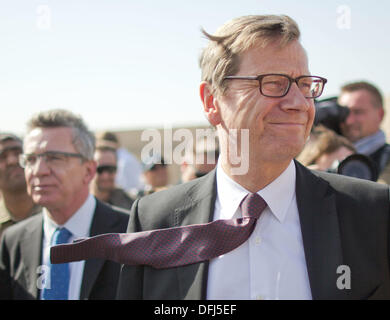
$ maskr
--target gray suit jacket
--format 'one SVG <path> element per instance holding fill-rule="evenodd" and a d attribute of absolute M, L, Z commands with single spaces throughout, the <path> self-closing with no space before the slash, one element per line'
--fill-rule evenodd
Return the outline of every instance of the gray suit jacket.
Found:
<path fill-rule="evenodd" d="M 20 222 L 6 230 L 3 235 L 0 248 L 0 299 L 14 299 L 18 300 L 35 299 L 39 299 L 40 294 L 37 284 L 38 278 L 40 275 L 38 267 L 41 263 L 42 254 L 43 224 L 42 214 L 41 213 Z M 84 270 L 80 294 L 80 299 L 115 299 L 120 269 L 120 265 L 116 263 L 99 259 L 92 259 L 85 262 Z M 111 207 L 97 200 L 97 203 L 90 231 L 90 236 L 106 233 L 117 232 L 125 232 L 129 218 L 129 212 L 118 208 Z"/>
<path fill-rule="evenodd" d="M 314 299 L 390 299 L 389 254 L 389 187 L 375 183 L 337 175 L 310 171 L 296 162 L 297 173 L 296 186 L 296 194 L 301 226 L 305 256 L 312 295 Z M 133 206 L 128 231 L 132 232 L 208 222 L 212 220 L 216 196 L 215 171 L 205 176 L 183 185 L 176 186 L 137 200 Z M 122 266 L 118 292 L 118 299 L 205 299 L 207 290 L 208 261 L 185 266 L 159 270 L 143 266 Z M 338 267 L 346 264 L 351 270 L 351 289 L 338 289 L 337 280 L 343 274 Z"/>

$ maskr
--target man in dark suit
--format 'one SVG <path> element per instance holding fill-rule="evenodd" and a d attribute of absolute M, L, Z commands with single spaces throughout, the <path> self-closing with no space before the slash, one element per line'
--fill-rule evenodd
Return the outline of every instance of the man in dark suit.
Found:
<path fill-rule="evenodd" d="M 30 120 L 24 143 L 24 154 L 20 156 L 20 163 L 24 167 L 28 191 L 34 202 L 43 207 L 43 212 L 5 230 L 3 235 L 0 250 L 0 299 L 114 299 L 121 265 L 112 262 L 97 259 L 69 264 L 55 273 L 50 264 L 49 251 L 61 231 L 68 235 L 68 243 L 75 239 L 104 233 L 125 232 L 129 216 L 127 211 L 108 206 L 94 198 L 89 192 L 89 184 L 95 174 L 96 164 L 93 158 L 95 143 L 94 137 L 85 125 L 82 119 L 65 110 L 52 110 L 37 114 Z"/>
<path fill-rule="evenodd" d="M 300 32 L 295 22 L 287 16 L 244 16 L 228 22 L 218 29 L 215 35 L 204 33 L 210 40 L 200 59 L 203 80 L 200 86 L 200 94 L 205 114 L 218 133 L 220 144 L 220 156 L 215 170 L 204 177 L 137 200 L 133 205 L 128 230 L 132 232 L 188 225 L 241 217 L 240 203 L 249 194 L 257 193 L 267 204 L 248 240 L 232 251 L 207 261 L 172 268 L 156 269 L 146 266 L 123 265 L 118 290 L 118 299 L 339 299 L 390 298 L 389 259 L 389 187 L 366 181 L 335 175 L 310 171 L 294 160 L 307 141 L 314 119 L 314 99 L 321 95 L 326 79 L 309 74 L 307 55 L 299 41 Z"/>

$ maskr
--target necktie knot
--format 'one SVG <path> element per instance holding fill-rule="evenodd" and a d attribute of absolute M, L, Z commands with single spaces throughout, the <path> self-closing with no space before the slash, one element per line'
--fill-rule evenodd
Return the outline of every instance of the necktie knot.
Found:
<path fill-rule="evenodd" d="M 53 244 L 59 244 L 68 243 L 69 240 L 72 235 L 72 234 L 68 229 L 64 228 L 57 228 L 53 235 Z"/>
<path fill-rule="evenodd" d="M 243 218 L 244 217 L 249 217 L 258 219 L 260 216 L 263 210 L 266 208 L 267 204 L 265 201 L 261 196 L 256 193 L 249 193 L 243 200 L 240 205 Z"/>

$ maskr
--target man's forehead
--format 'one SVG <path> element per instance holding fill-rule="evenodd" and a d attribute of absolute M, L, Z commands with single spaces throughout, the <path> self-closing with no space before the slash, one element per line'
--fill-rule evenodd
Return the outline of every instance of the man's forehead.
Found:
<path fill-rule="evenodd" d="M 72 132 L 70 128 L 60 127 L 54 128 L 35 128 L 28 133 L 25 138 L 24 143 L 26 150 L 31 149 L 43 149 L 57 147 L 57 150 L 62 147 L 68 147 L 69 145 L 73 145 L 72 140 Z"/>
<path fill-rule="evenodd" d="M 107 162 L 114 163 L 116 162 L 116 157 L 115 153 L 110 151 L 104 150 L 98 150 L 95 152 L 94 159 L 100 163 L 104 162 L 107 163 Z"/>
<path fill-rule="evenodd" d="M 342 92 L 338 100 L 338 103 L 343 106 L 346 106 L 350 108 L 361 108 L 373 106 L 373 98 L 371 95 L 371 93 L 366 90 L 362 89 L 363 90 L 350 91 Z"/>
<path fill-rule="evenodd" d="M 260 69 L 268 70 L 265 72 L 280 73 L 285 73 L 295 77 L 303 74 L 301 73 L 309 74 L 308 65 L 308 58 L 305 50 L 299 41 L 294 40 L 286 45 L 282 46 L 277 42 L 269 43 L 266 47 L 258 46 L 254 46 L 252 47 L 241 55 L 241 65 L 247 68 Z"/>
<path fill-rule="evenodd" d="M 22 142 L 18 140 L 8 139 L 7 140 L 1 141 L 0 144 L 0 152 L 4 150 L 11 149 L 15 147 L 23 148 Z"/>

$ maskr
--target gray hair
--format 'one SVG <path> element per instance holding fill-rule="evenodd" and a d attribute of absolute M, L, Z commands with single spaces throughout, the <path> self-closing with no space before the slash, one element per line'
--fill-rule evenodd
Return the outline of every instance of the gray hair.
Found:
<path fill-rule="evenodd" d="M 69 111 L 61 109 L 55 109 L 53 110 L 43 111 L 33 116 L 27 123 L 27 130 L 29 132 L 36 128 L 47 128 L 66 127 L 72 129 L 72 142 L 76 150 L 87 160 L 93 160 L 95 148 L 95 138 L 93 133 L 89 131 L 81 116 L 76 115 Z"/>

